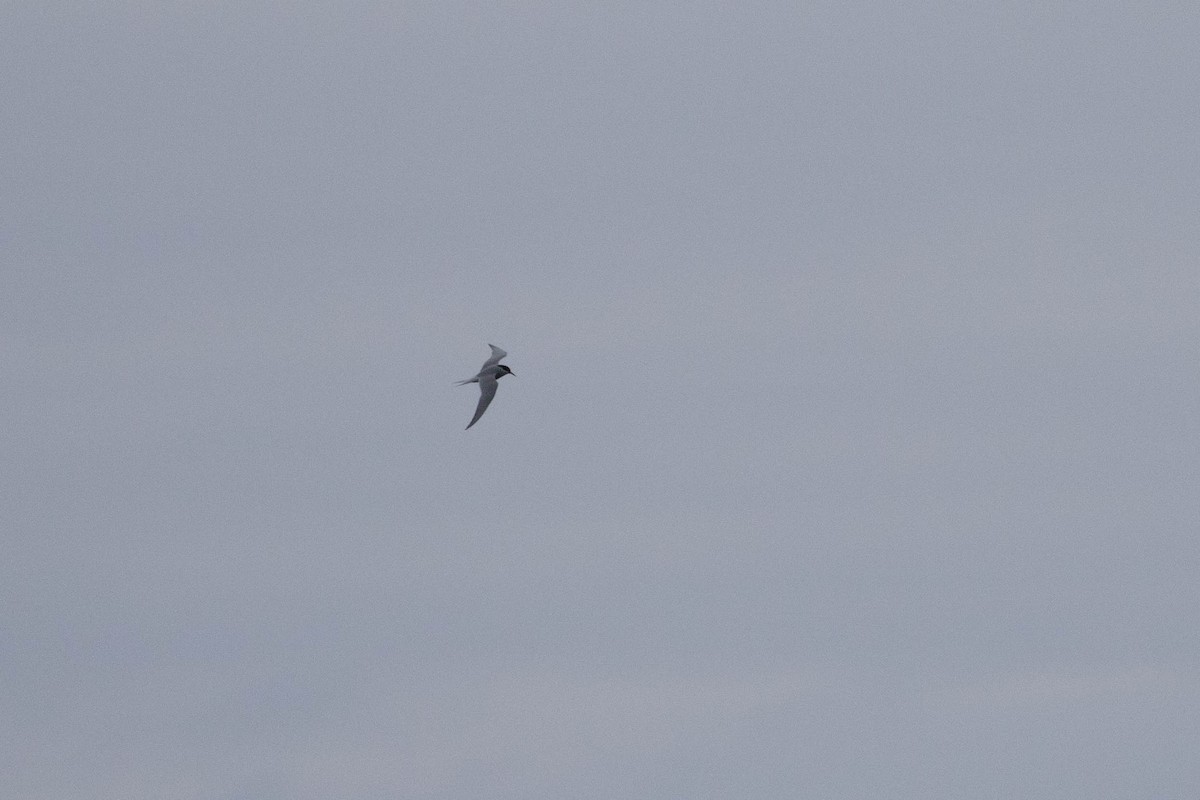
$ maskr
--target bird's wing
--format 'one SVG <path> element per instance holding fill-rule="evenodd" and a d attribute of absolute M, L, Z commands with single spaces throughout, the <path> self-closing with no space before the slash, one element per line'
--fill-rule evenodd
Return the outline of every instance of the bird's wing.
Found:
<path fill-rule="evenodd" d="M 492 355 L 484 363 L 482 369 L 485 369 L 496 364 L 507 355 L 506 351 L 494 345 L 488 344 L 492 351 Z"/>
<path fill-rule="evenodd" d="M 481 376 L 479 380 L 480 392 L 480 398 L 474 416 L 468 425 L 467 429 L 474 425 L 481 417 L 488 407 L 495 395 L 498 383 L 498 380 L 493 376 Z"/>

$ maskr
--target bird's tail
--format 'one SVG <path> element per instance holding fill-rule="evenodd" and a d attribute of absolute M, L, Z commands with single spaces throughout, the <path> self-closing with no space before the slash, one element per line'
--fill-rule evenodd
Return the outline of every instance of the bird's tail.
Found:
<path fill-rule="evenodd" d="M 475 377 L 472 378 L 458 381 L 453 385 L 463 385 L 474 382 L 477 382 L 478 379 Z"/>

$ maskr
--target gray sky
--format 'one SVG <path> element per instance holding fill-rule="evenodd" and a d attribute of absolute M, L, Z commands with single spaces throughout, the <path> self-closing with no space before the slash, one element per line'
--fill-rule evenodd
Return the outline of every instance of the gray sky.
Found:
<path fill-rule="evenodd" d="M 1200 7 L 1185 3 L 636 3 L 82 4 L 45 1 L 0 9 L 0 527 L 0 769 L 3 800 L 183 800 L 753 798 L 1187 798 L 1200 792 L 1200 370 L 1200 161 L 1196 144 Z M 451 384 L 476 372 L 491 341 L 509 350 L 512 369 L 483 421 L 466 433 L 478 390 Z"/>

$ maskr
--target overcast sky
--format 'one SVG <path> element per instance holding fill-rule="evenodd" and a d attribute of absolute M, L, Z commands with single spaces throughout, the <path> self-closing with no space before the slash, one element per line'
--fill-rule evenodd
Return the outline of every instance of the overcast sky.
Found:
<path fill-rule="evenodd" d="M 1200 5 L 1168 2 L 326 3 L 79 3 L 7 2 L 0 11 L 0 765 L 2 800 L 475 800 L 995 798 L 1195 800 L 1200 789 L 1200 218 Z M 479 391 L 452 383 L 477 372 L 492 342 L 508 350 L 511 369 L 487 415 L 467 432 Z"/>

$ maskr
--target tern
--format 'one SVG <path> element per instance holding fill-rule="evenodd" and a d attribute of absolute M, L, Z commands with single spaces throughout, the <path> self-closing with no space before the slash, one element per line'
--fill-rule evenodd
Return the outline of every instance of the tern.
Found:
<path fill-rule="evenodd" d="M 497 387 L 498 379 L 506 375 L 515 374 L 507 365 L 499 364 L 500 360 L 507 356 L 506 351 L 494 345 L 488 344 L 493 353 L 484 363 L 478 374 L 466 380 L 458 381 L 455 385 L 463 385 L 471 383 L 478 383 L 480 388 L 480 398 L 474 416 L 468 425 L 467 430 L 478 421 L 487 409 L 495 395 Z"/>

